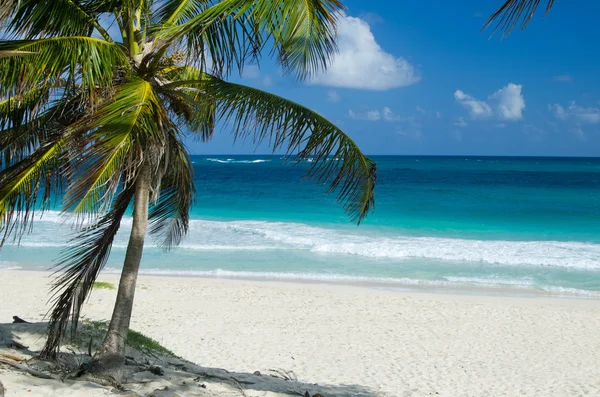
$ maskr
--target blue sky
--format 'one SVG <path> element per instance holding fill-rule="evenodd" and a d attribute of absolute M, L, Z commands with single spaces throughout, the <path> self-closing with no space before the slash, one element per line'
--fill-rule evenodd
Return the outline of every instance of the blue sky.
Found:
<path fill-rule="evenodd" d="M 514 31 L 506 40 L 497 35 L 490 39 L 491 30 L 479 32 L 485 20 L 504 0 L 486 0 L 396 2 L 379 0 L 363 1 L 344 1 L 349 10 L 338 26 L 340 53 L 333 61 L 328 73 L 308 82 L 297 82 L 291 77 L 282 77 L 274 63 L 265 58 L 259 67 L 246 68 L 244 76 L 231 78 L 288 98 L 307 106 L 332 120 L 354 139 L 366 154 L 433 155 L 513 155 L 600 156 L 600 31 L 595 27 L 600 10 L 600 2 L 582 0 L 578 2 L 559 1 L 545 18 L 540 11 L 526 31 Z M 268 147 L 239 142 L 234 145 L 229 131 L 222 129 L 209 144 L 188 140 L 187 145 L 194 154 L 230 154 L 269 153 Z"/>

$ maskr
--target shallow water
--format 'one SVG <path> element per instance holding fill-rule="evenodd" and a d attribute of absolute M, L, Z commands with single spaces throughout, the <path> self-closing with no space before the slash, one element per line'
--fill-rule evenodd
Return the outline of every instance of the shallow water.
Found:
<path fill-rule="evenodd" d="M 402 287 L 411 286 L 478 287 L 505 291 L 522 290 L 591 296 L 600 295 L 600 159 L 453 157 L 376 157 L 379 178 L 376 193 L 376 210 L 358 227 L 350 223 L 333 196 L 326 194 L 327 187 L 302 178 L 309 164 L 283 165 L 280 156 L 193 156 L 197 193 L 189 235 L 179 248 L 166 254 L 150 240 L 143 261 L 143 271 L 151 273 L 337 282 L 365 282 Z M 67 244 L 70 236 L 70 223 L 55 210 L 36 221 L 33 233 L 24 237 L 19 248 L 8 245 L 0 254 L 0 267 L 49 268 Z M 121 233 L 117 237 L 107 268 L 117 271 L 123 258 L 130 219 L 126 219 Z"/>

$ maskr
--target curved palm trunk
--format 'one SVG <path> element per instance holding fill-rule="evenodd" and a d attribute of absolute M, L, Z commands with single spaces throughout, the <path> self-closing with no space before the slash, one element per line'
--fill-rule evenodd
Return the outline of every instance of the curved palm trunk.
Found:
<path fill-rule="evenodd" d="M 148 214 L 150 187 L 150 175 L 149 168 L 146 164 L 142 169 L 137 181 L 134 199 L 134 207 L 132 228 L 122 271 L 115 305 L 107 334 L 102 345 L 94 357 L 94 367 L 91 372 L 109 374 L 117 380 L 121 379 L 121 372 L 125 358 L 125 347 L 132 311 L 138 271 L 142 256 L 148 221 Z"/>

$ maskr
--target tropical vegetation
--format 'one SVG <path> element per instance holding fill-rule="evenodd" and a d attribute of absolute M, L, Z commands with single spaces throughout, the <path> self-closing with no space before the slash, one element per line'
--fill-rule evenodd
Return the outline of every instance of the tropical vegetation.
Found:
<path fill-rule="evenodd" d="M 268 143 L 273 151 L 284 152 L 297 161 L 313 157 L 307 173 L 336 193 L 352 221 L 360 222 L 372 207 L 377 168 L 341 129 L 306 107 L 259 89 L 226 81 L 233 74 L 241 74 L 248 64 L 259 64 L 263 55 L 274 58 L 283 72 L 302 80 L 323 71 L 336 51 L 336 20 L 345 9 L 338 0 L 4 0 L 0 6 L 0 24 L 4 32 L 0 45 L 0 228 L 3 242 L 19 238 L 32 228 L 34 218 L 52 207 L 54 198 L 60 197 L 62 210 L 73 217 L 77 233 L 59 260 L 44 356 L 55 357 L 67 330 L 76 332 L 81 310 L 110 253 L 112 243 L 125 215 L 132 209 L 132 227 L 113 314 L 102 345 L 95 355 L 96 368 L 119 368 L 123 363 L 138 272 L 147 231 L 167 249 L 177 245 L 187 232 L 195 190 L 192 164 L 183 142 L 186 133 L 208 142 L 218 127 L 230 130 L 236 138 Z"/>

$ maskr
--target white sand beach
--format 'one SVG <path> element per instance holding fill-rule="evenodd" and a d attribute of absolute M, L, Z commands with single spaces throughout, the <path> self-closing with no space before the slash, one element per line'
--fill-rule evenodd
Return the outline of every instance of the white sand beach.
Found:
<path fill-rule="evenodd" d="M 250 373 L 275 369 L 293 371 L 301 382 L 340 386 L 347 385 L 346 394 L 381 396 L 588 396 L 600 396 L 600 300 L 582 300 L 555 298 L 520 298 L 385 291 L 372 288 L 319 284 L 304 284 L 174 277 L 140 276 L 131 327 L 154 338 L 179 355 L 200 365 Z M 41 322 L 47 310 L 49 273 L 3 270 L 0 274 L 0 323 L 10 323 L 14 314 L 32 322 Z M 109 319 L 117 291 L 95 289 L 84 311 L 85 317 L 95 320 Z M 117 284 L 117 275 L 103 274 L 99 280 Z M 21 394 L 6 380 L 7 397 Z"/>

